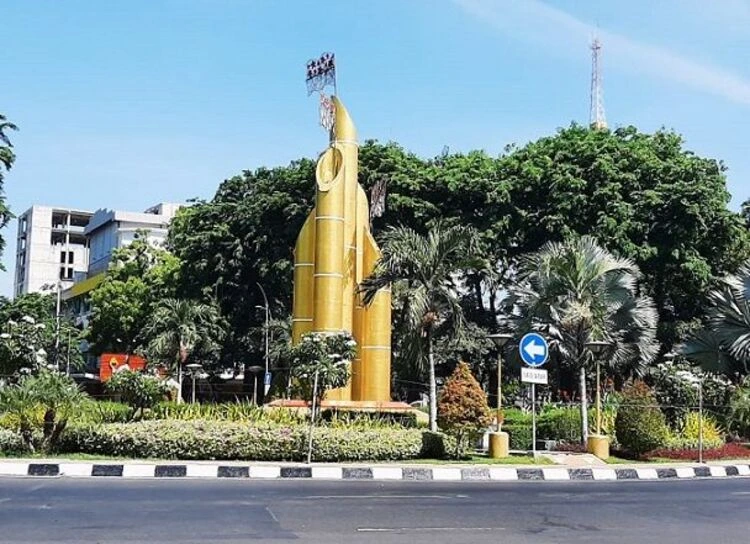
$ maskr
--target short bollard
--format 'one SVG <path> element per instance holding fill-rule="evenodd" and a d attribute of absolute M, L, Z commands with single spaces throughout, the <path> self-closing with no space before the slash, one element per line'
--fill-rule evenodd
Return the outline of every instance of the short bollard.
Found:
<path fill-rule="evenodd" d="M 608 436 L 600 435 L 589 435 L 587 442 L 587 451 L 600 459 L 605 460 L 610 457 L 610 442 Z"/>
<path fill-rule="evenodd" d="M 493 459 L 505 458 L 509 456 L 509 435 L 505 432 L 491 432 L 489 435 L 489 457 Z"/>

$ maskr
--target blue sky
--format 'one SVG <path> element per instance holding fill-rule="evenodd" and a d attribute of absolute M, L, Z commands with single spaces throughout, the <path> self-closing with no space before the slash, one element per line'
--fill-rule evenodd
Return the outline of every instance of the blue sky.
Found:
<path fill-rule="evenodd" d="M 603 41 L 604 97 L 609 126 L 633 124 L 648 132 L 663 126 L 683 132 L 690 150 L 726 161 L 734 209 L 750 195 L 750 63 L 750 0 L 625 0 L 608 2 L 575 0 L 362 0 L 132 0 L 124 3 L 95 0 L 4 0 L 2 9 L 3 43 L 0 54 L 3 78 L 0 110 L 22 128 L 13 138 L 19 160 L 6 179 L 6 194 L 13 210 L 20 213 L 34 203 L 93 209 L 101 207 L 140 210 L 158 202 L 212 196 L 220 181 L 245 169 L 282 164 L 301 156 L 315 156 L 326 144 L 325 134 L 317 125 L 317 101 L 305 95 L 304 61 L 330 49 L 337 54 L 340 92 L 358 126 L 360 138 L 393 139 L 420 155 L 437 155 L 446 144 L 453 152 L 480 148 L 497 155 L 508 142 L 525 143 L 575 121 L 587 122 L 590 67 L 589 41 L 595 31 Z M 0 273 L 0 294 L 11 293 L 15 250 L 15 223 L 3 232 L 9 243 L 2 261 L 10 272 Z"/>

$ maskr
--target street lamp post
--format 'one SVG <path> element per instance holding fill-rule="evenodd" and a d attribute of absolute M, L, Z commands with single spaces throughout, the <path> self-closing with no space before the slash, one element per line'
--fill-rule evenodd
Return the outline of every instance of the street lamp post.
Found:
<path fill-rule="evenodd" d="M 196 379 L 203 367 L 201 364 L 197 363 L 187 364 L 186 367 L 190 373 L 192 381 L 192 386 L 191 393 L 192 391 L 191 399 L 193 404 L 197 403 L 196 402 Z"/>
<path fill-rule="evenodd" d="M 501 386 L 502 382 L 502 352 L 505 345 L 512 337 L 512 335 L 507 333 L 495 333 L 488 336 L 491 339 L 498 349 L 497 372 L 497 413 L 496 418 L 497 428 L 497 432 L 500 432 L 501 428 L 502 406 L 502 390 Z"/>
<path fill-rule="evenodd" d="M 258 405 L 257 398 L 257 388 L 258 374 L 263 371 L 263 367 L 259 366 L 250 366 L 247 370 L 252 373 L 254 378 L 253 395 L 253 404 L 257 406 Z"/>
<path fill-rule="evenodd" d="M 697 388 L 698 393 L 699 425 L 699 436 L 698 445 L 699 463 L 703 464 L 704 435 L 703 437 L 703 380 L 701 376 L 691 375 L 688 381 Z"/>
<path fill-rule="evenodd" d="M 59 371 L 59 368 L 60 361 L 59 356 L 60 332 L 61 320 L 61 300 L 62 282 L 58 280 L 56 287 L 57 287 L 56 300 L 56 320 L 55 343 L 55 365 Z M 71 375 L 69 365 L 66 370 L 67 376 Z"/>
<path fill-rule="evenodd" d="M 496 424 L 496 432 L 490 433 L 489 440 L 489 454 L 491 458 L 500 458 L 509 456 L 509 438 L 508 434 L 501 431 L 502 410 L 502 351 L 504 346 L 513 336 L 507 333 L 496 333 L 488 336 L 498 348 L 497 373 L 497 401 Z"/>
<path fill-rule="evenodd" d="M 56 290 L 56 300 L 55 323 L 55 365 L 59 371 L 60 358 L 59 357 L 60 331 L 61 321 L 61 303 L 62 283 L 59 279 L 55 284 L 49 283 L 42 285 L 41 290 L 44 291 L 49 291 Z M 68 366 L 67 371 L 67 375 L 70 375 L 70 370 Z"/>
<path fill-rule="evenodd" d="M 600 360 L 600 355 L 606 351 L 611 345 L 608 341 L 591 341 L 586 343 L 586 348 L 593 354 L 596 364 L 596 435 L 588 437 L 588 449 L 597 456 L 604 459 L 609 457 L 609 448 L 608 439 L 602 435 L 602 419 L 601 396 L 601 383 Z"/>
<path fill-rule="evenodd" d="M 264 301 L 264 307 L 256 306 L 259 308 L 264 309 L 265 313 L 264 340 L 264 361 L 265 365 L 264 388 L 264 397 L 267 393 L 271 384 L 265 385 L 265 376 L 267 376 L 269 372 L 269 335 L 270 313 L 270 309 L 267 297 L 265 291 L 260 283 L 256 282 L 256 283 L 262 294 Z"/>

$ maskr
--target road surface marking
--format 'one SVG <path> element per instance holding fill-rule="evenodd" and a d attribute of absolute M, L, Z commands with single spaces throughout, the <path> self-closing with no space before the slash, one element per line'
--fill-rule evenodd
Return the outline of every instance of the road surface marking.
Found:
<path fill-rule="evenodd" d="M 275 514 L 274 513 L 269 507 L 265 507 L 266 510 L 274 521 L 274 522 L 279 523 L 279 521 Z"/>
<path fill-rule="evenodd" d="M 356 529 L 359 532 L 442 532 L 459 531 L 463 532 L 472 531 L 500 531 L 506 529 L 502 527 L 412 527 L 390 528 L 379 528 L 361 527 Z"/>
<path fill-rule="evenodd" d="M 325 495 L 305 496 L 300 498 L 307 500 L 325 500 L 329 499 L 338 500 L 363 499 L 367 500 L 372 499 L 428 499 L 451 500 L 457 498 L 468 498 L 468 495 L 431 495 L 415 494 L 413 495 Z"/>

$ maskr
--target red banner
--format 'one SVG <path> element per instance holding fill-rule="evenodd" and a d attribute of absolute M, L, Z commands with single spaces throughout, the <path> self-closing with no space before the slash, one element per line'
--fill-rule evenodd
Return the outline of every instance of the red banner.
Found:
<path fill-rule="evenodd" d="M 103 382 L 107 381 L 114 373 L 128 369 L 131 370 L 142 370 L 146 367 L 146 362 L 143 358 L 136 355 L 105 353 L 100 356 L 99 372 L 100 380 Z"/>

